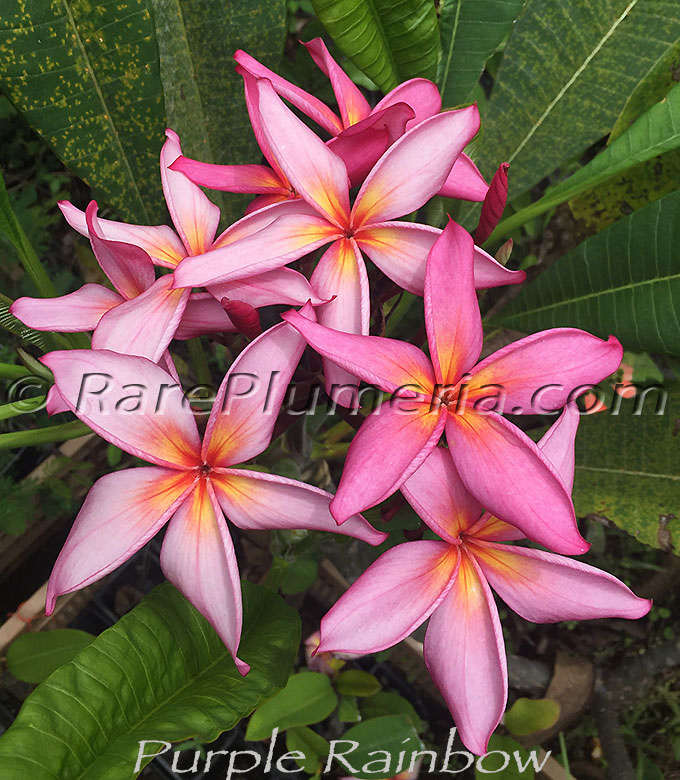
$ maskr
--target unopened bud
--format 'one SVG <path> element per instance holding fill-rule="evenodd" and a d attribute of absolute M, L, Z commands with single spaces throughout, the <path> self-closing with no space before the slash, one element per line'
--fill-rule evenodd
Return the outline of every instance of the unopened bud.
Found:
<path fill-rule="evenodd" d="M 262 328 L 260 322 L 259 314 L 255 308 L 249 304 L 243 301 L 230 299 L 224 296 L 221 300 L 222 306 L 238 332 L 252 340 L 262 333 Z"/>

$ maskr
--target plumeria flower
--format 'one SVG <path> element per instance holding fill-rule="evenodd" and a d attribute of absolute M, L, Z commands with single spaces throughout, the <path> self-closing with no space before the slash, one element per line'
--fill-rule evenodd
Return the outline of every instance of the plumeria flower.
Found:
<path fill-rule="evenodd" d="M 340 117 L 320 100 L 279 76 L 242 50 L 238 50 L 234 56 L 240 68 L 255 77 L 268 79 L 278 94 L 313 120 L 331 136 L 330 147 L 345 161 L 353 186 L 358 185 L 385 150 L 406 131 L 441 111 L 441 99 L 439 91 L 433 82 L 423 78 L 415 78 L 402 83 L 386 95 L 373 109 L 357 87 L 331 56 L 321 37 L 304 44 L 317 65 L 329 79 L 340 111 Z M 437 194 L 444 196 L 474 201 L 483 201 L 489 187 L 470 158 L 462 152 L 458 157 Z"/>
<path fill-rule="evenodd" d="M 499 403 L 514 414 L 561 409 L 586 384 L 594 384 L 612 373 L 620 363 L 623 348 L 613 336 L 606 342 L 579 329 L 549 329 L 521 339 L 477 363 L 482 348 L 483 333 L 473 277 L 474 247 L 470 234 L 451 221 L 429 254 L 425 284 L 425 316 L 430 358 L 412 344 L 386 338 L 351 335 L 318 324 L 291 310 L 282 317 L 296 327 L 317 352 L 385 392 L 396 394 L 367 417 L 349 447 L 341 480 L 330 509 L 338 522 L 389 497 L 419 467 L 446 430 L 449 452 L 465 486 L 493 515 L 502 517 L 545 546 L 566 554 L 582 553 L 589 547 L 578 532 L 571 498 L 550 462 L 526 434 L 495 411 Z"/>
<path fill-rule="evenodd" d="M 319 308 L 318 317 L 323 324 L 349 333 L 368 333 L 370 310 L 369 286 L 362 251 L 391 279 L 410 292 L 423 295 L 427 254 L 442 231 L 427 225 L 394 220 L 417 209 L 436 194 L 464 146 L 479 129 L 479 116 L 476 106 L 435 115 L 410 130 L 385 152 L 364 182 L 350 210 L 347 170 L 344 163 L 281 101 L 268 80 L 260 79 L 257 84 L 261 126 L 276 160 L 307 206 L 290 201 L 260 210 L 240 221 L 270 219 L 274 213 L 287 212 L 263 229 L 224 248 L 184 260 L 175 273 L 179 285 L 196 286 L 228 281 L 248 273 L 259 273 L 283 265 L 323 245 L 329 243 L 310 280 L 319 297 L 332 301 Z M 476 286 L 489 287 L 522 281 L 525 273 L 507 270 L 482 250 L 474 249 Z M 351 374 L 326 362 L 325 369 L 327 388 L 355 382 Z"/>
<path fill-rule="evenodd" d="M 213 625 L 244 675 L 249 667 L 236 657 L 241 630 L 242 610 L 238 566 L 224 514 L 241 529 L 279 529 L 302 528 L 337 532 L 337 526 L 328 509 L 330 493 L 285 477 L 234 467 L 262 452 L 268 446 L 287 386 L 304 348 L 304 341 L 288 324 L 280 323 L 257 338 L 240 354 L 221 383 L 202 442 L 194 418 L 178 384 L 161 367 L 145 359 L 103 350 L 52 351 L 41 359 L 54 373 L 56 385 L 71 411 L 108 442 L 154 465 L 120 471 L 101 477 L 91 489 L 58 558 L 48 584 L 46 614 L 53 612 L 56 597 L 93 583 L 125 561 L 167 524 L 160 561 L 165 575 Z M 356 515 L 341 532 L 376 545 L 386 537 Z"/>
<path fill-rule="evenodd" d="M 649 612 L 651 601 L 636 597 L 624 583 L 605 572 L 575 560 L 537 549 L 503 544 L 509 539 L 522 538 L 522 532 L 482 511 L 481 504 L 470 495 L 446 450 L 437 447 L 401 489 L 407 499 L 441 541 L 427 540 L 403 543 L 382 554 L 359 578 L 322 619 L 319 652 L 377 652 L 400 642 L 429 617 L 424 643 L 424 658 L 430 673 L 450 709 L 465 747 L 480 755 L 486 753 L 489 738 L 500 721 L 507 702 L 507 669 L 502 631 L 491 587 L 509 607 L 527 620 L 540 623 L 608 617 L 638 618 Z M 575 404 L 570 404 L 538 445 L 546 457 L 550 459 L 568 491 L 572 489 L 574 468 L 574 439 L 580 415 Z M 552 522 L 549 513 L 543 522 Z"/>
<path fill-rule="evenodd" d="M 110 322 L 125 316 L 125 332 L 138 334 L 134 338 L 155 343 L 162 323 L 173 323 L 177 326 L 186 310 L 179 339 L 215 332 L 235 330 L 220 303 L 222 296 L 244 301 L 256 308 L 272 304 L 300 305 L 311 299 L 316 304 L 320 301 L 304 277 L 291 269 L 278 269 L 272 273 L 240 280 L 238 285 L 222 285 L 204 292 L 190 294 L 189 288 L 178 287 L 174 273 L 166 274 L 149 286 L 144 298 L 136 300 L 109 317 Z M 183 174 L 170 169 L 171 164 L 181 155 L 180 141 L 176 133 L 168 128 L 160 157 L 161 180 L 166 201 L 176 232 L 167 226 L 143 226 L 102 219 L 97 222 L 100 238 L 140 248 L 157 265 L 173 271 L 184 258 L 202 254 L 227 245 L 246 234 L 249 228 L 259 230 L 266 222 L 232 226 L 215 238 L 220 216 L 219 208 L 193 183 Z M 86 214 L 68 202 L 58 203 L 66 219 L 74 229 L 93 240 Z M 148 263 L 138 253 L 134 255 L 136 266 L 145 266 L 144 278 L 149 277 Z M 138 348 L 120 351 L 152 357 Z M 162 333 L 167 342 L 173 336 L 169 329 Z"/>

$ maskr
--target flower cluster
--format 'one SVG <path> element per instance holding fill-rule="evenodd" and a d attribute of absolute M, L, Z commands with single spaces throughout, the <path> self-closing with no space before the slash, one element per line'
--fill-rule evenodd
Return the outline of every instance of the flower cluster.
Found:
<path fill-rule="evenodd" d="M 614 336 L 605 341 L 577 329 L 554 329 L 530 335 L 481 360 L 483 333 L 476 289 L 522 282 L 524 273 L 506 268 L 477 246 L 466 231 L 451 220 L 443 230 L 404 219 L 438 195 L 483 202 L 476 238 L 484 241 L 501 215 L 507 191 L 507 165 L 501 165 L 490 186 L 463 151 L 481 125 L 476 106 L 442 112 L 437 87 L 423 78 L 405 82 L 372 107 L 317 39 L 306 45 L 314 61 L 330 79 L 341 115 L 240 51 L 235 54 L 253 130 L 267 164 L 217 166 L 183 157 L 178 136 L 169 129 L 160 157 L 163 189 L 174 227 L 130 225 L 99 218 L 93 202 L 84 213 L 69 203 L 59 204 L 68 222 L 91 241 L 94 254 L 113 288 L 92 283 L 56 300 L 20 298 L 11 311 L 31 328 L 65 332 L 92 331 L 92 349 L 51 352 L 42 359 L 56 379 L 49 396 L 49 411 L 70 410 L 106 440 L 152 465 L 104 475 L 91 489 L 51 574 L 47 599 L 48 613 L 59 595 L 84 587 L 117 567 L 167 524 L 160 560 L 164 573 L 211 622 L 245 675 L 249 666 L 237 657 L 242 615 L 238 566 L 225 517 L 242 529 L 317 529 L 349 535 L 376 546 L 386 538 L 359 514 L 399 490 L 437 538 L 398 543 L 369 567 L 321 621 L 320 652 L 366 653 L 393 646 L 429 617 L 424 649 L 426 663 L 469 749 L 483 754 L 507 702 L 507 674 L 502 633 L 491 587 L 522 617 L 540 622 L 614 616 L 633 618 L 646 614 L 650 605 L 609 574 L 559 554 L 578 555 L 589 549 L 578 529 L 571 497 L 579 388 L 600 382 L 618 368 L 623 351 Z M 341 405 L 356 406 L 360 380 L 392 395 L 366 418 L 351 443 L 335 497 L 309 484 L 238 466 L 266 450 L 287 388 L 307 344 L 322 356 L 327 395 Z M 202 438 L 185 397 L 169 349 L 172 340 L 236 331 L 255 337 L 234 361 L 221 384 Z M 409 343 L 369 334 L 372 293 L 365 257 L 398 287 L 423 297 L 428 354 Z M 220 213 L 199 186 L 255 195 L 244 217 L 216 237 Z M 563 411 L 538 445 L 501 413 L 531 413 L 538 393 L 544 410 Z M 261 335 L 257 309 L 272 304 L 299 305 Z M 325 246 L 309 279 L 287 265 Z M 233 382 L 243 376 L 272 378 L 236 393 Z M 326 141 L 297 116 L 284 100 L 319 125 Z M 512 545 L 523 537 L 550 550 Z"/>

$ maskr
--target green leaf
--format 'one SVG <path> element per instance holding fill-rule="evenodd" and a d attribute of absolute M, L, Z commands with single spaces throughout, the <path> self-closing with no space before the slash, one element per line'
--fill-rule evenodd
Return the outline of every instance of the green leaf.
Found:
<path fill-rule="evenodd" d="M 680 38 L 680 15 L 668 12 L 668 0 L 601 0 L 597 4 L 549 0 L 528 0 L 508 42 L 486 114 L 482 154 L 478 161 L 484 173 L 491 175 L 501 160 L 509 161 L 510 198 L 518 196 L 556 169 L 562 162 L 578 154 L 608 133 L 638 83 L 649 73 L 650 69 Z"/>
<path fill-rule="evenodd" d="M 270 737 L 273 729 L 277 727 L 282 730 L 294 727 L 316 723 L 326 718 L 337 706 L 337 698 L 326 675 L 314 672 L 303 672 L 291 676 L 284 689 L 271 699 L 258 708 L 251 718 L 246 731 L 246 741 L 256 741 Z"/>
<path fill-rule="evenodd" d="M 497 752 L 496 754 L 487 758 L 479 757 L 475 763 L 475 780 L 483 780 L 490 774 L 497 774 L 505 780 L 533 780 L 535 776 L 534 768 L 536 764 L 531 763 L 530 753 L 512 738 L 495 734 L 490 737 L 487 753 Z M 520 773 L 518 762 L 527 768 Z M 506 762 L 506 756 L 508 756 L 507 766 L 502 769 Z"/>
<path fill-rule="evenodd" d="M 356 670 L 352 669 L 340 673 L 336 681 L 335 687 L 339 694 L 349 696 L 368 697 L 377 693 L 382 687 L 380 681 L 373 675 L 361 670 Z"/>
<path fill-rule="evenodd" d="M 440 24 L 443 55 L 439 62 L 437 79 L 444 107 L 449 108 L 462 104 L 469 100 L 473 89 L 477 83 L 487 60 L 497 49 L 511 29 L 514 21 L 526 0 L 496 0 L 492 2 L 481 2 L 477 0 L 444 0 L 440 5 Z"/>
<path fill-rule="evenodd" d="M 18 679 L 30 683 L 40 683 L 59 667 L 73 659 L 81 650 L 92 642 L 95 637 L 87 632 L 73 629 L 60 629 L 52 631 L 44 631 L 20 635 L 10 646 L 7 651 L 8 670 Z"/>
<path fill-rule="evenodd" d="M 399 714 L 404 715 L 419 732 L 423 730 L 423 723 L 422 721 L 409 701 L 397 693 L 381 691 L 371 697 L 361 701 L 361 712 L 364 719 L 374 718 L 381 715 L 388 715 Z"/>
<path fill-rule="evenodd" d="M 543 198 L 499 223 L 488 242 L 505 236 L 518 226 L 560 204 L 606 181 L 639 163 L 647 161 L 663 153 L 680 148 L 680 83 L 668 93 L 665 99 L 651 108 L 632 125 L 629 129 L 589 163 L 581 168 L 568 179 L 550 190 Z"/>
<path fill-rule="evenodd" d="M 302 592 L 312 586 L 316 578 L 318 570 L 318 565 L 317 561 L 311 558 L 299 558 L 290 564 L 286 570 L 281 583 L 281 591 L 285 594 L 294 594 Z"/>
<path fill-rule="evenodd" d="M 0 232 L 6 236 L 16 251 L 24 268 L 41 296 L 48 297 L 56 296 L 56 291 L 49 277 L 42 266 L 34 249 L 14 213 L 5 185 L 3 176 L 0 171 Z"/>
<path fill-rule="evenodd" d="M 315 13 L 324 25 L 338 47 L 362 71 L 386 93 L 399 83 L 414 77 L 436 78 L 437 64 L 440 52 L 440 42 L 435 4 L 430 0 L 402 0 L 398 3 L 388 0 L 312 0 Z"/>
<path fill-rule="evenodd" d="M 503 721 L 506 728 L 515 736 L 525 736 L 534 732 L 552 727 L 557 722 L 560 712 L 560 705 L 552 699 L 531 699 L 520 697 L 514 703 L 511 708 L 506 711 Z"/>
<path fill-rule="evenodd" d="M 346 759 L 354 769 L 353 775 L 360 779 L 382 777 L 391 777 L 397 770 L 400 752 L 405 751 L 407 758 L 414 751 L 421 750 L 423 746 L 412 724 L 402 715 L 388 715 L 367 720 L 349 729 L 343 736 L 342 740 L 352 740 L 359 743 L 358 747 L 347 755 Z M 369 755 L 376 750 L 376 755 Z"/>
<path fill-rule="evenodd" d="M 232 54 L 240 47 L 275 70 L 283 53 L 286 34 L 286 0 L 151 0 L 157 37 L 167 122 L 181 136 L 184 155 L 204 161 L 225 164 L 255 163 L 261 156 L 250 123 L 245 103 L 242 77 L 235 72 Z M 221 206 L 224 219 L 233 221 L 241 216 L 248 197 L 211 192 L 210 197 Z"/>
<path fill-rule="evenodd" d="M 362 720 L 358 705 L 357 696 L 341 696 L 340 699 L 337 716 L 338 720 L 343 723 L 355 723 Z"/>
<path fill-rule="evenodd" d="M 8 0 L 4 3 L 0 32 L 0 86 L 32 127 L 41 134 L 60 159 L 94 188 L 127 219 L 140 224 L 165 219 L 160 181 L 158 157 L 163 140 L 165 122 L 156 43 L 149 0 L 119 0 L 115 3 L 98 4 L 85 0 Z"/>
<path fill-rule="evenodd" d="M 605 339 L 613 332 L 628 350 L 680 354 L 680 223 L 677 218 L 680 208 L 680 191 L 675 191 L 614 224 L 581 244 L 561 258 L 525 288 L 493 321 L 527 333 L 547 328 L 565 326 L 581 327 Z"/>
<path fill-rule="evenodd" d="M 616 396 L 616 404 L 608 399 L 609 411 L 583 417 L 576 440 L 576 461 L 573 497 L 577 515 L 581 517 L 592 514 L 604 517 L 646 544 L 666 550 L 673 544 L 677 553 L 680 536 L 680 439 L 677 422 L 680 415 L 680 387 L 676 384 L 666 386 L 667 400 L 662 414 L 655 414 L 661 390 L 638 391 L 638 398 L 624 401 Z"/>
<path fill-rule="evenodd" d="M 307 774 L 312 775 L 319 771 L 325 757 L 329 754 L 330 748 L 329 742 L 311 729 L 304 726 L 289 729 L 286 734 L 286 746 L 288 752 L 299 751 L 306 757 L 296 762 Z"/>
<path fill-rule="evenodd" d="M 160 585 L 135 608 L 97 638 L 72 661 L 59 668 L 29 696 L 13 725 L 0 740 L 0 763 L 3 767 L 3 780 L 76 780 L 133 778 L 140 740 L 184 741 L 194 736 L 207 743 L 232 727 L 284 683 L 297 651 L 300 629 L 297 614 L 273 593 L 244 582 L 244 629 L 238 655 L 252 666 L 244 679 L 212 627 L 170 584 Z"/>
<path fill-rule="evenodd" d="M 662 99 L 668 92 L 680 79 L 680 41 L 676 41 L 676 43 L 666 50 L 658 60 L 651 65 L 647 74 L 639 83 L 626 102 L 609 135 L 608 143 L 612 143 L 617 138 L 640 116 L 658 101 Z"/>

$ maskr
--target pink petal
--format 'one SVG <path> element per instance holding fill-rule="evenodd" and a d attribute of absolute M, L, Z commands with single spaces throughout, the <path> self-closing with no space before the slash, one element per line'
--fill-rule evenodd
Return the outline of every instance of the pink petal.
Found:
<path fill-rule="evenodd" d="M 87 284 L 72 293 L 55 298 L 37 298 L 23 297 L 16 300 L 10 307 L 10 313 L 30 328 L 58 332 L 81 332 L 94 330 L 103 315 L 124 300 L 119 294 L 98 284 Z"/>
<path fill-rule="evenodd" d="M 479 113 L 475 105 L 464 109 L 445 112 L 427 119 L 410 130 L 388 149 L 364 182 L 355 201 L 352 211 L 352 225 L 355 230 L 365 224 L 385 221 L 408 214 L 418 209 L 441 189 L 456 159 L 466 145 L 479 129 Z"/>
<path fill-rule="evenodd" d="M 370 315 L 369 284 L 363 259 L 354 239 L 341 238 L 332 243 L 318 263 L 311 277 L 311 282 L 321 298 L 330 301 L 319 307 L 317 314 L 318 320 L 322 325 L 342 332 L 368 335 Z M 358 386 L 359 381 L 350 373 L 328 360 L 324 360 L 324 374 L 327 393 L 333 398 L 332 386 Z"/>
<path fill-rule="evenodd" d="M 190 472 L 151 467 L 127 469 L 109 474 L 97 480 L 89 492 L 55 564 L 49 581 L 46 602 L 46 613 L 52 614 L 57 596 L 85 587 L 115 569 L 151 539 L 170 517 L 192 487 L 194 478 Z"/>
<path fill-rule="evenodd" d="M 177 340 L 185 340 L 208 334 L 228 332 L 235 333 L 236 329 L 220 302 L 209 293 L 191 293 L 174 336 Z"/>
<path fill-rule="evenodd" d="M 71 411 L 104 438 L 125 451 L 157 465 L 178 469 L 191 468 L 200 465 L 200 440 L 195 421 L 181 390 L 167 372 L 147 359 L 120 354 L 106 350 L 70 350 L 47 353 L 40 360 L 54 373 L 56 385 Z"/>
<path fill-rule="evenodd" d="M 239 65 L 255 77 L 268 79 L 272 84 L 276 92 L 330 133 L 333 136 L 342 131 L 343 127 L 341 121 L 328 106 L 310 94 L 292 84 L 264 66 L 245 52 L 237 49 L 233 57 Z"/>
<path fill-rule="evenodd" d="M 435 610 L 450 588 L 458 565 L 458 547 L 440 541 L 418 541 L 396 545 L 380 556 L 352 585 L 321 620 L 319 652 L 339 652 L 357 654 L 377 652 L 396 644 L 411 634 Z"/>
<path fill-rule="evenodd" d="M 247 278 L 210 286 L 208 291 L 219 300 L 223 297 L 245 301 L 256 308 L 277 304 L 302 305 L 309 300 L 316 306 L 324 302 L 325 297 L 319 295 L 302 274 L 289 268 L 280 268 L 267 272 L 251 276 Z"/>
<path fill-rule="evenodd" d="M 373 545 L 378 545 L 386 539 L 388 535 L 375 530 L 361 515 L 355 515 L 339 527 L 328 509 L 332 494 L 301 482 L 276 475 L 230 468 L 210 475 L 218 501 L 229 520 L 239 527 L 250 530 L 269 529 L 305 529 L 331 532 L 354 537 Z"/>
<path fill-rule="evenodd" d="M 296 311 L 288 311 L 280 316 L 298 330 L 315 350 L 353 375 L 389 393 L 408 385 L 410 390 L 416 386 L 426 394 L 431 392 L 434 382 L 432 367 L 426 356 L 415 345 L 387 338 L 348 334 L 312 322 Z"/>
<path fill-rule="evenodd" d="M 539 447 L 551 463 L 564 483 L 567 490 L 570 494 L 573 487 L 575 462 L 574 444 L 580 418 L 578 406 L 574 403 L 569 403 L 557 421 L 551 426 L 538 443 Z"/>
<path fill-rule="evenodd" d="M 186 258 L 178 267 L 174 275 L 177 286 L 192 287 L 231 281 L 265 273 L 276 269 L 324 245 L 339 235 L 338 229 L 331 225 L 324 218 L 291 214 L 284 214 L 256 232 L 195 257 Z M 248 219 L 261 216 L 267 208 L 243 218 Z M 269 208 L 275 209 L 288 203 L 282 203 Z"/>
<path fill-rule="evenodd" d="M 271 82 L 264 79 L 258 82 L 259 104 L 263 130 L 269 145 L 279 165 L 294 188 L 302 197 L 335 225 L 344 228 L 349 223 L 349 182 L 345 164 L 325 144 L 322 140 L 287 108 L 275 92 Z"/>
<path fill-rule="evenodd" d="M 400 102 L 407 103 L 413 110 L 415 115 L 408 123 L 406 129 L 408 130 L 430 117 L 439 113 L 441 109 L 441 98 L 437 86 L 429 80 L 421 78 L 414 78 L 401 84 L 389 92 L 375 107 L 372 111 L 376 112 Z"/>
<path fill-rule="evenodd" d="M 624 583 L 606 572 L 572 559 L 535 549 L 494 544 L 490 542 L 475 542 L 471 547 L 489 583 L 499 594 L 509 607 L 526 619 L 537 623 L 615 617 L 634 619 L 647 614 L 651 606 L 651 600 L 636 597 Z"/>
<path fill-rule="evenodd" d="M 490 397 L 489 386 L 502 386 L 505 394 L 504 411 L 512 414 L 543 413 L 559 409 L 614 372 L 620 364 L 623 350 L 618 340 L 612 335 L 607 342 L 581 330 L 569 328 L 556 328 L 532 334 L 499 350 L 483 360 L 470 372 L 471 376 L 467 381 L 469 404 L 477 403 L 477 408 L 492 408 L 481 398 Z M 492 398 L 491 402 L 497 405 L 498 399 Z"/>
<path fill-rule="evenodd" d="M 185 246 L 187 255 L 198 255 L 208 251 L 214 239 L 220 217 L 219 208 L 208 199 L 198 186 L 182 173 L 170 169 L 169 166 L 182 154 L 179 138 L 175 132 L 166 128 L 166 141 L 161 151 L 160 157 L 161 179 L 166 200 L 173 223 Z"/>
<path fill-rule="evenodd" d="M 393 142 L 403 135 L 407 123 L 413 116 L 413 110 L 404 103 L 398 103 L 387 108 L 372 112 L 369 116 L 348 128 L 327 142 L 327 146 L 342 159 L 345 164 L 352 187 L 359 186 L 379 159 Z"/>
<path fill-rule="evenodd" d="M 483 203 L 478 225 L 475 232 L 475 242 L 482 244 L 487 240 L 500 220 L 506 205 L 508 190 L 508 181 L 507 172 L 509 163 L 502 163 L 497 169 Z"/>
<path fill-rule="evenodd" d="M 478 521 L 482 513 L 482 506 L 470 493 L 459 476 L 449 452 L 442 447 L 435 447 L 419 468 L 401 487 L 402 493 L 417 513 L 435 533 L 451 543 L 456 543 L 460 534 Z"/>
<path fill-rule="evenodd" d="M 521 283 L 525 280 L 526 276 L 525 272 L 521 270 L 512 270 L 505 267 L 497 261 L 490 255 L 480 248 L 475 245 L 475 285 L 477 289 L 483 289 L 512 284 L 517 284 Z"/>
<path fill-rule="evenodd" d="M 51 416 L 60 413 L 67 411 L 70 411 L 68 405 L 59 391 L 55 384 L 49 390 L 47 394 L 45 407 L 47 414 Z"/>
<path fill-rule="evenodd" d="M 447 438 L 451 455 L 462 480 L 469 490 L 490 513 L 523 531 L 526 536 L 558 552 L 581 555 L 590 545 L 579 535 L 571 499 L 555 469 L 535 443 L 519 429 L 498 414 L 449 413 L 447 424 Z"/>
<path fill-rule="evenodd" d="M 157 265 L 173 268 L 186 255 L 186 251 L 181 241 L 172 229 L 164 225 L 160 226 L 148 226 L 132 225 L 105 219 L 98 219 L 98 223 L 102 237 L 108 240 L 132 244 L 144 250 Z M 67 201 L 59 201 L 58 205 L 70 226 L 84 236 L 89 238 L 85 212 L 81 211 Z"/>
<path fill-rule="evenodd" d="M 249 203 L 244 212 L 246 216 L 269 206 L 281 203 L 294 198 L 298 198 L 298 196 L 290 193 L 286 195 L 279 194 L 271 195 L 260 195 L 256 197 Z"/>
<path fill-rule="evenodd" d="M 475 291 L 474 274 L 474 244 L 471 236 L 451 219 L 429 253 L 426 271 L 424 296 L 425 320 L 431 357 L 435 371 L 436 378 L 439 383 L 454 385 L 470 367 L 475 364 L 481 352 L 483 337 L 480 311 Z"/>
<path fill-rule="evenodd" d="M 220 165 L 196 161 L 181 155 L 169 166 L 170 170 L 182 173 L 193 183 L 207 188 L 235 193 L 272 194 L 281 194 L 287 196 L 290 192 L 290 187 L 278 177 L 272 169 L 263 165 L 248 164 L 238 165 Z"/>
<path fill-rule="evenodd" d="M 168 274 L 161 277 L 144 293 L 115 307 L 102 317 L 93 335 L 92 344 L 93 349 L 106 349 L 126 354 L 149 358 L 154 362 L 158 361 L 172 339 L 181 319 L 190 294 L 190 289 L 171 289 L 174 280 L 172 275 Z"/>
<path fill-rule="evenodd" d="M 344 127 L 346 128 L 366 118 L 371 112 L 371 107 L 358 88 L 338 65 L 329 53 L 325 44 L 321 38 L 316 38 L 304 44 L 317 66 L 328 76 L 339 107 Z"/>
<path fill-rule="evenodd" d="M 474 536 L 475 540 L 504 541 L 514 541 L 526 538 L 524 534 L 518 529 L 511 525 L 491 515 L 487 512 L 484 513 L 477 523 L 472 527 L 467 529 L 468 535 Z"/>
<path fill-rule="evenodd" d="M 453 716 L 463 744 L 470 750 L 479 755 L 486 753 L 489 739 L 501 719 L 507 699 L 507 672 L 504 642 L 497 609 L 491 592 L 479 567 L 471 556 L 463 553 L 455 582 L 447 595 L 430 619 L 424 643 L 424 657 L 427 668 Z"/>
<path fill-rule="evenodd" d="M 97 204 L 91 200 L 86 212 L 86 218 L 88 230 L 93 251 L 102 269 L 118 292 L 126 299 L 130 299 L 141 294 L 152 285 L 155 279 L 155 272 L 151 258 L 143 249 L 128 243 L 108 240 L 102 237 L 101 225 L 97 218 Z"/>
<path fill-rule="evenodd" d="M 478 169 L 469 156 L 462 152 L 455 162 L 444 184 L 438 194 L 439 196 L 479 202 L 484 200 L 489 190 L 489 186 Z"/>
<path fill-rule="evenodd" d="M 243 238 L 254 234 L 273 223 L 279 217 L 285 215 L 298 215 L 319 218 L 318 212 L 299 197 L 290 199 L 280 200 L 264 208 L 259 209 L 254 213 L 250 213 L 228 227 L 214 241 L 212 249 L 225 247 Z"/>
<path fill-rule="evenodd" d="M 441 233 L 439 229 L 430 226 L 407 222 L 392 221 L 367 225 L 356 232 L 355 238 L 360 247 L 383 273 L 404 289 L 417 295 L 423 295 L 427 256 L 434 243 Z"/>
<path fill-rule="evenodd" d="M 294 328 L 285 323 L 279 323 L 251 342 L 232 364 L 220 387 L 207 424 L 202 449 L 203 461 L 214 467 L 224 467 L 245 461 L 261 453 L 268 446 L 288 386 L 306 345 L 303 339 Z M 314 316 L 312 306 L 308 304 L 303 309 L 308 316 Z"/>
<path fill-rule="evenodd" d="M 348 450 L 342 475 L 336 495 L 331 504 L 331 512 L 340 524 L 353 515 L 377 504 L 389 497 L 415 472 L 439 441 L 447 415 L 436 408 L 431 410 L 430 403 L 419 403 L 403 398 L 394 406 L 390 400 L 384 403 L 368 416 L 353 439 Z"/>
<path fill-rule="evenodd" d="M 206 480 L 200 480 L 192 493 L 180 507 L 168 525 L 161 552 L 161 566 L 165 575 L 201 613 L 212 625 L 233 657 L 239 671 L 244 676 L 250 668 L 237 657 L 242 625 L 242 611 L 241 590 L 238 567 L 232 542 L 222 512 Z"/>

